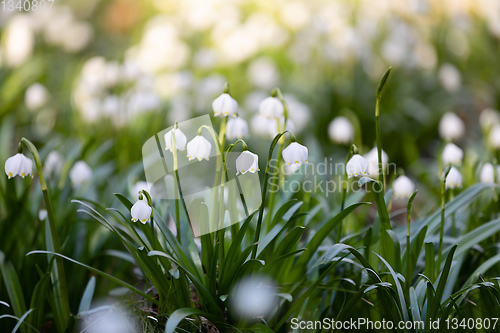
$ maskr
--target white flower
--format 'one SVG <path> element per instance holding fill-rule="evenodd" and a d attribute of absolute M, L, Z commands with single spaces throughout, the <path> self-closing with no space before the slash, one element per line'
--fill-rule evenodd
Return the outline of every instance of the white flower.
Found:
<path fill-rule="evenodd" d="M 185 149 L 186 145 L 187 139 L 184 133 L 178 128 L 173 128 L 164 135 L 165 144 L 166 148 L 165 149 L 170 151 L 172 152 L 173 145 L 172 134 L 173 132 L 175 135 L 175 141 L 176 149 L 182 151 Z"/>
<path fill-rule="evenodd" d="M 19 153 L 7 159 L 5 163 L 5 172 L 9 179 L 18 175 L 23 178 L 26 176 L 32 176 L 32 160 L 20 153 Z"/>
<path fill-rule="evenodd" d="M 4 54 L 7 66 L 16 67 L 21 65 L 27 61 L 30 58 L 34 48 L 35 40 L 34 32 L 28 15 L 20 14 L 16 14 L 10 19 L 9 23 L 5 26 L 5 30 L 3 32 L 2 40 L 4 48 Z"/>
<path fill-rule="evenodd" d="M 46 87 L 39 83 L 34 83 L 27 88 L 25 95 L 25 105 L 30 111 L 34 111 L 44 106 L 47 102 L 49 95 L 49 93 Z"/>
<path fill-rule="evenodd" d="M 413 194 L 414 190 L 415 187 L 413 182 L 406 176 L 404 175 L 400 175 L 395 181 L 394 179 L 393 185 L 394 197 L 403 199 L 408 198 Z"/>
<path fill-rule="evenodd" d="M 308 162 L 308 148 L 296 142 L 292 142 L 289 146 L 284 149 L 282 153 L 283 158 L 286 164 L 289 165 L 295 164 L 300 166 L 301 165 Z"/>
<path fill-rule="evenodd" d="M 215 116 L 229 116 L 233 117 L 237 116 L 238 110 L 238 105 L 237 101 L 232 98 L 229 94 L 223 93 L 212 102 L 212 107 Z"/>
<path fill-rule="evenodd" d="M 278 98 L 274 97 L 268 97 L 262 101 L 259 106 L 259 114 L 267 118 L 273 118 L 277 119 L 283 116 L 284 114 L 284 108 L 282 103 Z"/>
<path fill-rule="evenodd" d="M 144 224 L 150 220 L 152 209 L 145 200 L 139 200 L 132 206 L 131 211 L 131 213 L 132 221 L 135 222 L 139 221 Z"/>
<path fill-rule="evenodd" d="M 259 316 L 265 316 L 270 313 L 274 309 L 276 301 L 276 296 L 274 290 L 274 286 L 270 280 L 259 277 L 249 277 L 237 283 L 231 293 L 231 303 L 236 313 L 241 317 L 248 319 Z"/>
<path fill-rule="evenodd" d="M 446 140 L 453 141 L 460 139 L 465 133 L 465 127 L 462 121 L 458 116 L 451 112 L 446 112 L 443 116 L 440 121 L 439 126 L 439 133 L 441 137 Z"/>
<path fill-rule="evenodd" d="M 348 178 L 366 176 L 368 171 L 368 167 L 369 165 L 367 160 L 362 156 L 358 154 L 356 154 L 351 157 L 351 159 L 347 162 L 346 166 L 346 170 L 348 177 Z"/>
<path fill-rule="evenodd" d="M 258 136 L 263 137 L 270 137 L 272 136 L 272 132 L 277 125 L 276 124 L 276 120 L 274 119 L 269 119 L 260 114 L 257 114 L 252 117 L 250 125 L 251 125 L 252 132 Z"/>
<path fill-rule="evenodd" d="M 461 188 L 462 186 L 462 176 L 458 170 L 454 167 L 451 167 L 451 168 L 446 178 L 445 184 L 445 188 L 448 189 Z"/>
<path fill-rule="evenodd" d="M 494 172 L 494 168 L 492 164 L 490 163 L 485 163 L 482 167 L 480 173 L 480 182 L 485 183 L 492 184 L 496 181 L 494 181 L 495 177 Z"/>
<path fill-rule="evenodd" d="M 72 168 L 69 175 L 73 186 L 78 187 L 84 183 L 90 180 L 92 176 L 92 171 L 85 161 L 77 161 Z"/>
<path fill-rule="evenodd" d="M 201 135 L 198 135 L 190 141 L 187 145 L 187 156 L 189 160 L 198 159 L 200 162 L 204 158 L 209 161 L 209 159 L 211 148 L 211 143 Z"/>
<path fill-rule="evenodd" d="M 496 149 L 500 149 L 500 125 L 494 125 L 489 134 L 488 140 L 492 148 Z"/>
<path fill-rule="evenodd" d="M 328 134 L 330 138 L 333 142 L 344 144 L 348 144 L 353 141 L 354 133 L 354 128 L 350 121 L 346 117 L 338 116 L 331 121 L 328 127 Z"/>
<path fill-rule="evenodd" d="M 254 173 L 260 170 L 258 164 L 258 155 L 255 154 L 248 151 L 243 151 L 238 157 L 236 160 L 236 174 L 244 174 L 248 172 Z"/>
<path fill-rule="evenodd" d="M 232 118 L 228 120 L 226 130 L 226 137 L 228 140 L 232 140 L 236 138 L 240 139 L 247 136 L 249 131 L 247 122 L 243 119 L 239 117 L 235 117 L 237 118 Z"/>
<path fill-rule="evenodd" d="M 448 143 L 443 150 L 442 155 L 442 159 L 443 165 L 447 166 L 452 164 L 457 165 L 461 165 L 463 157 L 464 154 L 462 149 L 452 143 Z"/>
<path fill-rule="evenodd" d="M 491 127 L 495 125 L 500 124 L 500 115 L 498 111 L 494 109 L 490 108 L 485 108 L 481 113 L 479 117 L 479 123 L 482 129 L 486 131 L 490 129 Z"/>
<path fill-rule="evenodd" d="M 441 83 L 445 89 L 451 92 L 456 92 L 460 88 L 461 84 L 461 75 L 459 70 L 453 64 L 446 63 L 441 66 L 438 73 L 439 79 Z"/>
<path fill-rule="evenodd" d="M 294 133 L 302 132 L 308 124 L 311 119 L 311 112 L 308 106 L 300 101 L 293 95 L 289 94 L 285 94 L 283 97 L 287 103 L 288 109 L 288 116 L 287 125 L 292 121 L 295 126 L 295 130 Z"/>
<path fill-rule="evenodd" d="M 374 147 L 371 151 L 364 156 L 368 163 L 368 174 L 373 177 L 374 177 L 378 176 L 379 172 L 378 157 L 378 152 L 377 147 Z M 388 156 L 383 149 L 381 151 L 382 167 L 384 171 L 387 167 L 388 161 Z"/>
<path fill-rule="evenodd" d="M 55 173 L 59 173 L 62 171 L 63 165 L 64 164 L 63 157 L 56 151 L 51 151 L 47 156 L 45 160 L 43 165 L 44 171 L 47 174 Z"/>

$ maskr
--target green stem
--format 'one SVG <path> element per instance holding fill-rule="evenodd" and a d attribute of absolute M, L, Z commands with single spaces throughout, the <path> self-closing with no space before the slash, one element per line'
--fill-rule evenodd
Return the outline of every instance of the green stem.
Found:
<path fill-rule="evenodd" d="M 438 251 L 438 261 L 436 267 L 437 271 L 436 274 L 436 278 L 439 274 L 442 260 L 443 236 L 444 238 L 445 211 L 446 196 L 446 187 L 445 189 L 446 180 L 447 176 L 451 169 L 451 167 L 447 167 L 447 168 L 444 173 L 442 182 L 441 187 L 441 212 L 440 231 L 440 235 Z"/>
<path fill-rule="evenodd" d="M 269 151 L 268 158 L 266 166 L 264 181 L 262 193 L 262 202 L 259 210 L 259 214 L 256 229 L 254 240 L 254 245 L 255 245 L 253 249 L 251 258 L 254 259 L 256 258 L 258 244 L 260 236 L 262 222 L 266 196 L 267 192 L 267 187 L 269 176 L 270 163 L 271 161 L 274 149 L 278 141 L 282 136 L 288 132 L 294 140 L 293 134 L 287 130 L 286 130 L 276 135 L 271 144 Z"/>
<path fill-rule="evenodd" d="M 382 193 L 384 193 L 386 185 L 386 177 L 383 172 L 382 155 L 382 149 L 380 129 L 380 124 L 379 120 L 380 116 L 380 102 L 382 95 L 382 91 L 385 84 L 386 83 L 392 68 L 390 66 L 382 77 L 379 83 L 376 94 L 376 107 L 375 111 L 376 139 L 378 158 L 378 162 L 379 180 L 383 185 Z"/>
<path fill-rule="evenodd" d="M 61 253 L 61 248 L 55 222 L 54 214 L 50 194 L 42 172 L 43 168 L 39 154 L 35 146 L 27 138 L 22 138 L 20 142 L 26 146 L 33 156 L 39 179 L 47 212 L 47 218 L 49 222 L 50 230 L 54 251 L 56 253 Z M 55 261 L 56 265 L 57 277 L 51 274 L 52 282 L 58 290 L 54 293 L 59 296 L 60 302 L 56 302 L 56 307 L 59 303 L 61 308 L 58 310 L 61 317 L 55 315 L 56 323 L 59 331 L 65 331 L 66 329 L 70 313 L 67 285 L 62 258 L 56 256 Z M 60 319 L 63 322 L 59 322 Z"/>
<path fill-rule="evenodd" d="M 410 233 L 411 215 L 412 203 L 414 199 L 418 192 L 418 190 L 413 193 L 408 202 L 407 209 L 407 229 L 406 252 L 407 256 L 406 261 L 406 276 L 407 290 L 411 286 L 411 282 L 412 276 L 410 276 L 411 269 L 410 265 L 411 257 L 411 252 Z"/>
<path fill-rule="evenodd" d="M 345 203 L 347 191 L 347 180 L 348 182 L 346 167 L 348 162 L 353 155 L 355 150 L 356 152 L 358 148 L 354 145 L 352 145 L 349 150 L 347 155 L 346 156 L 346 160 L 344 165 L 344 169 L 342 194 L 341 207 L 340 211 L 343 211 L 345 207 Z M 339 223 L 338 230 L 336 238 L 336 243 L 339 243 L 340 241 L 342 229 L 342 223 L 343 222 Z"/>

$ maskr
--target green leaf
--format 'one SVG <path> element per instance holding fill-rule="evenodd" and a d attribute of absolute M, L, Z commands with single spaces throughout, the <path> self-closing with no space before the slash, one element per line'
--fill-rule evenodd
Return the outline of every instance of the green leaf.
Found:
<path fill-rule="evenodd" d="M 86 287 L 82 297 L 79 305 L 78 312 L 79 313 L 86 311 L 88 311 L 90 308 L 94 292 L 96 283 L 96 280 L 94 276 L 91 276 L 91 277 Z"/>
<path fill-rule="evenodd" d="M 45 304 L 49 289 L 50 285 L 50 275 L 47 271 L 40 279 L 37 283 L 31 297 L 30 309 L 34 309 L 34 314 L 28 319 L 27 324 L 36 327 L 40 327 L 43 323 L 43 317 L 45 314 Z"/>
<path fill-rule="evenodd" d="M 33 310 L 34 309 L 31 309 L 29 310 L 23 314 L 21 318 L 20 317 L 17 323 L 11 332 L 11 333 L 15 333 L 19 329 L 21 325 L 27 317 Z"/>
<path fill-rule="evenodd" d="M 167 321 L 165 329 L 165 333 L 175 333 L 178 326 L 182 320 L 189 316 L 198 316 L 198 317 L 202 316 L 210 320 L 211 316 L 210 314 L 200 310 L 192 308 L 183 308 L 177 310 L 171 314 Z"/>
<path fill-rule="evenodd" d="M 448 254 L 446 261 L 438 281 L 438 285 L 436 289 L 436 293 L 433 302 L 428 303 L 428 307 L 429 311 L 427 313 L 427 318 L 435 318 L 438 310 L 441 304 L 442 299 L 447 282 L 453 259 L 453 257 L 457 248 L 457 245 L 454 245 Z"/>
<path fill-rule="evenodd" d="M 4 254 L 0 251 L 0 264 L 2 275 L 6 288 L 7 293 L 14 313 L 17 317 L 21 317 L 27 312 L 26 308 L 23 292 L 17 275 L 13 266 L 10 262 L 4 262 Z M 21 332 L 27 332 L 25 326 L 21 327 Z"/>
<path fill-rule="evenodd" d="M 129 212 L 134 204 L 124 196 L 123 195 L 118 193 L 114 193 L 114 194 L 119 200 L 127 209 Z"/>

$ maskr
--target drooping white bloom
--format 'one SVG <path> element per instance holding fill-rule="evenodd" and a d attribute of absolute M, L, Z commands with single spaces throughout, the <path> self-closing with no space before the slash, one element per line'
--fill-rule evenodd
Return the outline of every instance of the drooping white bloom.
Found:
<path fill-rule="evenodd" d="M 73 186 L 78 187 L 82 185 L 84 183 L 90 180 L 92 176 L 92 171 L 90 167 L 88 166 L 86 162 L 82 161 L 77 161 L 71 169 L 69 174 L 71 182 L 72 182 Z"/>
<path fill-rule="evenodd" d="M 455 92 L 460 88 L 461 84 L 461 74 L 457 67 L 451 64 L 447 63 L 441 66 L 438 73 L 439 79 L 441 83 L 445 89 L 451 92 Z"/>
<path fill-rule="evenodd" d="M 440 121 L 439 126 L 439 133 L 441 137 L 446 140 L 453 141 L 457 140 L 463 137 L 465 133 L 465 127 L 461 119 L 455 114 L 451 112 L 446 112 L 443 116 Z"/>
<path fill-rule="evenodd" d="M 243 318 L 248 319 L 259 316 L 266 316 L 274 309 L 276 301 L 276 296 L 273 283 L 266 278 L 256 277 L 250 277 L 238 282 L 232 291 L 231 296 L 231 303 L 238 315 Z"/>
<path fill-rule="evenodd" d="M 7 65 L 11 67 L 17 67 L 23 64 L 30 58 L 34 48 L 35 40 L 34 32 L 28 15 L 20 14 L 15 14 L 10 20 L 3 32 L 2 40 L 4 47 L 4 54 Z"/>
<path fill-rule="evenodd" d="M 239 117 L 234 118 L 228 119 L 226 130 L 226 137 L 228 140 L 239 139 L 248 136 L 249 131 L 247 122 L 243 119 Z"/>
<path fill-rule="evenodd" d="M 64 164 L 63 157 L 56 151 L 51 151 L 47 156 L 44 162 L 43 167 L 45 173 L 48 174 L 55 173 L 59 173 L 62 171 L 63 165 Z"/>
<path fill-rule="evenodd" d="M 348 144 L 353 141 L 354 133 L 354 128 L 350 121 L 346 117 L 338 116 L 331 121 L 328 127 L 328 134 L 330 138 L 333 142 L 344 144 Z"/>
<path fill-rule="evenodd" d="M 443 150 L 442 155 L 442 159 L 443 165 L 447 166 L 452 164 L 457 165 L 461 165 L 463 157 L 464 154 L 462 149 L 452 143 L 448 143 Z"/>
<path fill-rule="evenodd" d="M 211 149 L 211 143 L 201 135 L 198 135 L 190 141 L 187 145 L 187 156 L 189 160 L 197 159 L 200 161 L 203 159 L 209 160 L 210 153 Z"/>
<path fill-rule="evenodd" d="M 252 118 L 250 124 L 252 132 L 256 135 L 262 137 L 270 137 L 271 135 L 271 128 L 275 126 L 274 122 L 277 120 L 273 119 L 269 119 L 265 117 L 260 114 L 255 114 Z"/>
<path fill-rule="evenodd" d="M 480 173 L 480 182 L 485 183 L 491 184 L 495 183 L 495 179 L 494 168 L 492 164 L 490 163 L 485 163 L 482 167 Z"/>
<path fill-rule="evenodd" d="M 229 94 L 223 93 L 212 102 L 212 107 L 215 116 L 220 116 L 222 117 L 227 116 L 236 117 L 238 112 L 238 105 L 237 101 L 232 98 Z"/>
<path fill-rule="evenodd" d="M 446 178 L 445 184 L 445 188 L 448 189 L 461 188 L 462 186 L 462 176 L 460 172 L 454 167 L 451 167 L 451 168 Z"/>
<path fill-rule="evenodd" d="M 258 155 L 250 152 L 248 151 L 243 151 L 238 157 L 236 160 L 236 174 L 244 174 L 248 172 L 254 173 L 260 170 L 259 168 L 258 161 Z"/>
<path fill-rule="evenodd" d="M 144 224 L 150 220 L 152 209 L 145 200 L 139 200 L 132 206 L 131 211 L 131 213 L 132 221 L 135 222 L 139 221 Z"/>
<path fill-rule="evenodd" d="M 184 133 L 178 128 L 173 128 L 164 135 L 165 144 L 166 148 L 164 149 L 171 151 L 172 153 L 173 146 L 173 142 L 172 135 L 174 132 L 175 136 L 175 145 L 177 150 L 183 151 L 186 147 L 187 139 Z"/>
<path fill-rule="evenodd" d="M 495 125 L 496 125 L 500 124 L 500 115 L 498 111 L 494 109 L 490 108 L 485 108 L 480 114 L 479 119 L 479 123 L 482 129 L 486 131 L 490 129 Z"/>
<path fill-rule="evenodd" d="M 404 175 L 400 175 L 395 181 L 394 179 L 393 185 L 394 197 L 398 199 L 406 199 L 410 197 L 413 193 L 415 188 L 414 183 L 406 176 Z"/>
<path fill-rule="evenodd" d="M 364 156 L 368 163 L 369 164 L 368 169 L 368 174 L 373 177 L 375 177 L 379 175 L 378 155 L 378 151 L 376 146 L 371 151 Z M 382 165 L 383 171 L 386 170 L 388 162 L 388 156 L 383 149 L 382 151 L 381 149 L 381 153 Z"/>
<path fill-rule="evenodd" d="M 23 178 L 26 176 L 32 176 L 32 160 L 28 158 L 24 155 L 20 153 L 8 158 L 5 163 L 5 172 L 9 179 L 18 175 Z"/>
<path fill-rule="evenodd" d="M 283 158 L 286 164 L 289 165 L 295 164 L 300 166 L 301 165 L 308 162 L 308 148 L 296 142 L 292 142 L 289 146 L 284 149 L 282 153 Z"/>
<path fill-rule="evenodd" d="M 274 97 L 267 97 L 260 103 L 259 108 L 259 114 L 267 118 L 271 118 L 278 119 L 284 115 L 284 108 L 282 103 L 278 98 Z"/>
<path fill-rule="evenodd" d="M 492 148 L 496 149 L 500 149 L 500 125 L 494 125 L 489 134 L 488 141 Z"/>
<path fill-rule="evenodd" d="M 351 157 L 351 159 L 347 162 L 346 166 L 346 170 L 348 177 L 348 178 L 366 176 L 367 174 L 369 165 L 367 160 L 362 156 L 358 154 L 356 154 Z"/>
<path fill-rule="evenodd" d="M 25 105 L 30 111 L 34 111 L 44 106 L 47 102 L 49 95 L 49 93 L 46 87 L 39 83 L 34 83 L 27 88 L 25 95 Z"/>

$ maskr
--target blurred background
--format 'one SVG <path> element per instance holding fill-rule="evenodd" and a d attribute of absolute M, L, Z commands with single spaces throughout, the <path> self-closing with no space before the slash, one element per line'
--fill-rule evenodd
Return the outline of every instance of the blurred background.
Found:
<path fill-rule="evenodd" d="M 211 114 L 211 101 L 222 92 L 224 82 L 230 82 L 232 95 L 239 102 L 241 116 L 249 122 L 251 132 L 258 135 L 257 143 L 268 133 L 253 122 L 260 101 L 269 95 L 273 87 L 280 87 L 289 105 L 292 128 L 316 156 L 344 156 L 348 146 L 334 145 L 328 135 L 328 125 L 335 116 L 344 115 L 355 125 L 357 142 L 364 154 L 374 146 L 374 109 L 376 84 L 389 65 L 393 71 L 382 102 L 381 124 L 384 148 L 392 161 L 403 167 L 411 165 L 420 156 L 435 156 L 439 146 L 438 121 L 445 112 L 454 112 L 465 122 L 467 138 L 481 138 L 477 120 L 479 112 L 487 107 L 497 108 L 499 103 L 500 77 L 499 72 L 500 2 L 496 0 L 353 0 L 263 1 L 225 0 L 144 1 L 128 0 L 98 1 L 56 0 L 52 8 L 27 12 L 0 10 L 0 118 L 4 131 L 1 144 L 2 157 L 13 153 L 21 135 L 30 138 L 48 151 L 56 149 L 69 159 L 89 161 L 88 152 L 102 149 L 100 160 L 109 163 L 109 173 L 123 171 L 141 159 L 141 145 L 151 136 L 174 123 L 202 114 Z M 254 144 L 253 149 L 265 154 L 268 145 Z"/>

